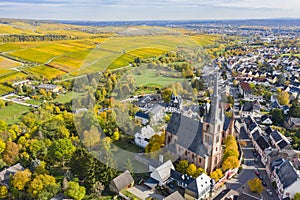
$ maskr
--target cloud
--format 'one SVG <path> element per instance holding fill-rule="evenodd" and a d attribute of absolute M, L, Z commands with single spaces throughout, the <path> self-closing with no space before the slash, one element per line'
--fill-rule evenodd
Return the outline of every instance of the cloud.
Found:
<path fill-rule="evenodd" d="M 195 19 L 248 18 L 293 17 L 300 17 L 300 13 L 298 11 L 300 7 L 300 0 L 288 0 L 284 1 L 280 0 L 219 0 L 158 0 L 154 1 L 142 0 L 2 0 L 0 3 L 1 12 L 0 17 L 49 19 L 102 20 L 134 20 L 157 19 Z"/>

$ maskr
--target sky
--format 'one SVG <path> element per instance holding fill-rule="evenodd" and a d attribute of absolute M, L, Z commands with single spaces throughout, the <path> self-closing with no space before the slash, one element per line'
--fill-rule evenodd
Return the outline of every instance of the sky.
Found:
<path fill-rule="evenodd" d="M 148 0 L 0 0 L 0 18 L 38 19 L 73 20 L 106 21 L 153 20 L 196 20 L 219 19 L 252 19 L 275 18 L 300 18 L 300 0 L 158 0 L 154 1 Z"/>

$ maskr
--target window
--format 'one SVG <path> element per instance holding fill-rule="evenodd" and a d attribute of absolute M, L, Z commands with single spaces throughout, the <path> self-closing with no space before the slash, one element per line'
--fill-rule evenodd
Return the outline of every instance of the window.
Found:
<path fill-rule="evenodd" d="M 216 139 L 216 143 L 220 142 L 219 141 L 219 136 L 217 136 Z"/>
<path fill-rule="evenodd" d="M 221 128 L 220 127 L 222 126 L 218 125 L 218 130 L 219 132 Z"/>
<path fill-rule="evenodd" d="M 215 157 L 215 164 L 216 166 L 218 162 L 218 158 L 216 157 Z"/>
<path fill-rule="evenodd" d="M 199 158 L 199 163 L 201 163 L 201 158 Z"/>
<path fill-rule="evenodd" d="M 187 156 L 187 151 L 185 151 L 185 155 Z"/>
<path fill-rule="evenodd" d="M 216 147 L 216 151 L 218 151 L 218 147 Z"/>
<path fill-rule="evenodd" d="M 192 159 L 194 159 L 194 154 L 192 154 Z"/>

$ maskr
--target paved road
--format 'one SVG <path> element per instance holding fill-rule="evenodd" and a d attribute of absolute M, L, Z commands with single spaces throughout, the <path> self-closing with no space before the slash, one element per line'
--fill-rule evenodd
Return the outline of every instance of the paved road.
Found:
<path fill-rule="evenodd" d="M 261 162 L 259 158 L 255 161 L 255 156 L 254 158 L 253 152 L 254 148 L 252 142 L 248 136 L 244 127 L 241 127 L 240 132 L 238 138 L 247 142 L 247 146 L 241 148 L 244 155 L 244 162 L 242 165 L 242 170 L 237 177 L 232 179 L 227 182 L 226 187 L 228 189 L 232 189 L 236 190 L 240 192 L 244 192 L 251 195 L 256 196 L 260 199 L 272 200 L 276 200 L 278 199 L 273 188 L 265 170 L 265 168 Z M 252 179 L 256 178 L 255 172 L 256 168 L 264 179 L 267 185 L 264 190 L 260 196 L 250 192 L 248 186 L 247 182 Z M 230 91 L 231 95 L 235 98 L 234 108 L 235 116 L 235 120 L 238 120 L 240 123 L 240 118 L 238 115 L 239 108 L 238 89 L 233 87 L 232 83 L 230 83 L 231 88 Z M 271 196 L 267 193 L 266 189 L 271 189 L 273 196 Z"/>

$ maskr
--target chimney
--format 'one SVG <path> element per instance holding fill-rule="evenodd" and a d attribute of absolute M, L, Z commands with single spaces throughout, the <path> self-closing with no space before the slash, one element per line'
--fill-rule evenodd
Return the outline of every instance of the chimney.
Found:
<path fill-rule="evenodd" d="M 159 157 L 159 161 L 162 165 L 164 162 L 163 155 L 160 154 Z"/>

